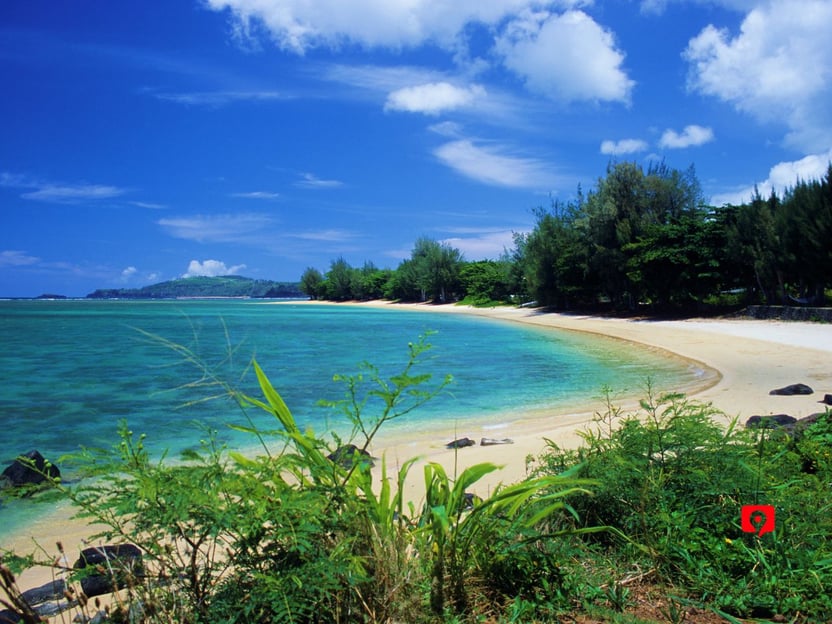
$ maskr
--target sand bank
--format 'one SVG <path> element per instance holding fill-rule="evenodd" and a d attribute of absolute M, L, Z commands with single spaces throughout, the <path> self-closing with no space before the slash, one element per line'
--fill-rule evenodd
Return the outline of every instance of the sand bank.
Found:
<path fill-rule="evenodd" d="M 451 305 L 397 304 L 370 302 L 363 305 L 451 314 L 467 314 L 564 330 L 588 332 L 634 343 L 633 349 L 647 347 L 686 359 L 702 370 L 701 384 L 682 389 L 690 398 L 711 404 L 725 414 L 724 422 L 737 418 L 743 423 L 749 416 L 786 413 L 799 418 L 826 409 L 821 401 L 827 393 L 832 394 L 832 325 L 796 322 L 700 319 L 672 321 L 633 320 L 545 313 L 532 309 L 498 307 L 485 309 Z M 416 455 L 443 464 L 448 471 L 459 470 L 476 463 L 490 461 L 505 466 L 481 482 L 480 487 L 488 490 L 500 482 L 511 483 L 526 476 L 526 457 L 539 454 L 545 447 L 545 438 L 564 446 L 577 445 L 580 441 L 577 432 L 590 426 L 594 413 L 605 408 L 600 399 L 568 413 L 561 412 L 522 414 L 507 427 L 496 431 L 459 425 L 453 430 L 436 430 L 405 440 L 380 437 L 373 451 L 376 456 L 385 455 L 391 468 Z M 512 438 L 514 445 L 470 447 L 455 452 L 445 449 L 445 442 L 463 435 L 479 441 L 481 437 Z M 769 394 L 770 390 L 795 383 L 805 383 L 816 391 L 806 396 L 777 396 Z M 423 471 L 416 465 L 408 483 L 414 497 L 418 496 Z M 619 404 L 626 409 L 635 409 L 637 397 L 621 397 Z"/>
<path fill-rule="evenodd" d="M 505 308 L 478 309 L 459 306 L 406 305 L 374 302 L 365 304 L 332 304 L 380 306 L 403 311 L 415 310 L 449 314 L 472 314 L 506 321 L 574 331 L 589 332 L 661 350 L 689 360 L 703 371 L 701 385 L 685 389 L 689 397 L 712 404 L 726 414 L 725 421 L 737 416 L 743 422 L 752 415 L 787 413 L 799 418 L 825 409 L 820 402 L 828 392 L 832 395 L 832 325 L 792 322 L 737 320 L 703 320 L 663 321 L 628 320 L 543 313 L 529 309 Z M 385 456 L 390 473 L 412 457 L 422 458 L 411 471 L 407 484 L 408 496 L 418 504 L 423 486 L 423 464 L 428 461 L 440 462 L 450 474 L 479 462 L 493 462 L 504 467 L 484 479 L 474 489 L 480 494 L 486 494 L 499 483 L 513 483 L 526 475 L 526 457 L 542 452 L 547 438 L 563 446 L 576 445 L 580 440 L 575 433 L 589 425 L 594 412 L 604 409 L 600 400 L 568 412 L 517 414 L 506 427 L 496 430 L 457 423 L 454 429 L 426 431 L 400 439 L 383 434 L 370 449 L 375 456 Z M 51 552 L 57 540 L 61 539 L 72 557 L 77 551 L 90 528 L 68 520 L 65 511 L 56 523 L 56 517 L 46 518 L 31 528 L 31 535 L 22 535 L 2 547 L 31 553 L 34 539 Z M 456 452 L 445 449 L 445 443 L 463 435 L 479 441 L 481 437 L 510 438 L 515 442 L 509 445 L 467 447 Z M 771 396 L 768 391 L 794 383 L 806 383 L 815 389 L 814 394 L 807 396 Z M 25 589 L 51 581 L 48 569 L 26 572 L 20 582 Z M 636 396 L 623 399 L 622 406 L 635 405 Z"/>

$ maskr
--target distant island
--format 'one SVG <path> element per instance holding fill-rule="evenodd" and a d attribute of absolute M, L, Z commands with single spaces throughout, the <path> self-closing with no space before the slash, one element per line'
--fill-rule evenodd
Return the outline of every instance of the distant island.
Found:
<path fill-rule="evenodd" d="M 87 295 L 87 299 L 165 299 L 188 298 L 309 298 L 301 291 L 299 282 L 279 282 L 268 280 L 255 279 L 233 275 L 213 277 L 187 277 L 163 282 L 139 288 L 99 289 Z"/>

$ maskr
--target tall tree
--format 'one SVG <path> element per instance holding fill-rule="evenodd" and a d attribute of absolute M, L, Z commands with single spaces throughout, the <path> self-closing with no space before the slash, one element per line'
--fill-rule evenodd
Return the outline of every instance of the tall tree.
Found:
<path fill-rule="evenodd" d="M 461 252 L 447 244 L 425 237 L 420 237 L 416 242 L 412 251 L 411 258 L 416 275 L 417 283 L 421 291 L 421 300 L 433 299 L 437 301 L 444 302 L 459 289 L 459 272 L 463 259 Z"/>
<path fill-rule="evenodd" d="M 324 278 L 320 271 L 312 267 L 308 267 L 301 276 L 300 285 L 300 290 L 313 299 L 318 299 L 325 295 Z"/>

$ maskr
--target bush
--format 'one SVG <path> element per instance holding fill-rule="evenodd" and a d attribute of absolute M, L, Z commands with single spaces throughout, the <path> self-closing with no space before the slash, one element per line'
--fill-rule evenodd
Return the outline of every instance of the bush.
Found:
<path fill-rule="evenodd" d="M 832 609 L 827 589 L 832 582 L 832 522 L 828 483 L 832 482 L 829 445 L 832 437 L 828 414 L 796 441 L 776 430 L 739 430 L 734 421 L 726 429 L 715 423 L 712 406 L 695 402 L 675 394 L 652 398 L 650 391 L 637 414 L 625 415 L 608 401 L 605 413 L 596 415 L 596 426 L 583 434 L 583 445 L 577 450 L 561 450 L 552 443 L 535 465 L 536 474 L 556 474 L 566 470 L 598 482 L 593 497 L 580 496 L 570 501 L 583 523 L 612 526 L 627 534 L 633 542 L 629 547 L 612 546 L 606 534 L 601 534 L 601 545 L 611 547 L 606 552 L 623 566 L 640 560 L 669 585 L 684 588 L 689 595 L 717 609 L 743 617 L 762 617 L 780 613 L 823 619 Z M 776 531 L 759 536 L 741 531 L 740 510 L 746 504 L 770 504 L 777 510 Z"/>

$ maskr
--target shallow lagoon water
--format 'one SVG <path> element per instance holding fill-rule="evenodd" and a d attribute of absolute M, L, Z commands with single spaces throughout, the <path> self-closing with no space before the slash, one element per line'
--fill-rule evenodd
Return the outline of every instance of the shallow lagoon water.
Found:
<path fill-rule="evenodd" d="M 17 454 L 36 448 L 52 459 L 86 446 L 113 446 L 119 421 L 125 418 L 133 431 L 147 434 L 147 447 L 157 454 L 166 448 L 172 456 L 197 445 L 204 434 L 195 420 L 217 430 L 222 441 L 235 448 L 254 446 L 252 437 L 229 430 L 227 423 L 246 424 L 246 417 L 231 399 L 202 400 L 221 392 L 219 386 L 207 386 L 205 373 L 256 396 L 258 392 L 250 362 L 255 357 L 304 428 L 345 431 L 345 421 L 337 412 L 317 405 L 320 399 L 341 399 L 345 389 L 332 381 L 333 374 L 355 374 L 364 360 L 375 364 L 386 377 L 400 371 L 407 359 L 407 345 L 430 331 L 431 349 L 418 371 L 432 373 L 437 381 L 450 374 L 454 382 L 436 399 L 392 425 L 405 430 L 445 429 L 454 424 L 494 429 L 523 414 L 581 404 L 598 406 L 604 386 L 617 395 L 639 395 L 649 377 L 658 388 L 680 387 L 694 382 L 700 372 L 686 362 L 629 344 L 600 337 L 466 316 L 380 308 L 263 302 L 251 300 L 108 301 L 85 300 L 39 301 L 0 301 L 0 464 L 7 465 Z M 247 413 L 263 429 L 274 424 L 267 414 L 250 409 Z M 174 345 L 184 346 L 200 360 L 204 368 L 185 361 Z M 9 506 L 0 509 L 0 526 L 12 520 Z"/>

